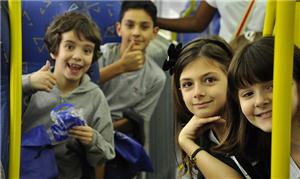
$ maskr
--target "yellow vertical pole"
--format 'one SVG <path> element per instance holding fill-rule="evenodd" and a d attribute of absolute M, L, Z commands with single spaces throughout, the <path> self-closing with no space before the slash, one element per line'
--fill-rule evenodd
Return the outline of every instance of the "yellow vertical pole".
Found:
<path fill-rule="evenodd" d="M 295 5 L 295 1 L 287 0 L 282 0 L 278 1 L 277 0 L 276 13 L 275 46 L 274 53 L 274 73 L 273 104 L 273 108 L 272 135 L 272 140 L 271 163 L 271 178 L 289 178 L 290 145 L 291 115 L 291 96 L 293 64 L 293 56 L 294 34 L 294 25 Z"/>
<path fill-rule="evenodd" d="M 295 32 L 294 30 L 295 36 L 295 43 L 299 49 L 300 47 L 300 1 L 298 2 L 296 2 L 295 18 Z"/>
<path fill-rule="evenodd" d="M 8 179 L 18 179 L 20 174 L 20 157 L 21 135 L 21 124 L 22 102 L 22 83 L 21 79 L 22 71 L 22 40 L 21 5 L 21 0 L 8 0 L 9 5 L 10 27 L 10 35 L 11 33 L 10 40 L 11 44 L 10 51 L 10 64 L 11 62 L 10 69 L 10 139 L 9 146 L 10 150 L 9 153 L 9 162 Z"/>
<path fill-rule="evenodd" d="M 272 0 L 267 0 L 266 8 L 266 12 L 264 21 L 264 25 L 263 34 L 264 36 L 269 35 L 273 35 L 273 29 L 275 22 L 275 17 L 276 5 L 276 1 Z"/>

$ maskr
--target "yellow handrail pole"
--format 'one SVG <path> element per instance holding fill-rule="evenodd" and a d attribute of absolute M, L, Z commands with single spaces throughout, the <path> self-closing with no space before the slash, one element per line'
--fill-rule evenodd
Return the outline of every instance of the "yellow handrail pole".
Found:
<path fill-rule="evenodd" d="M 275 17 L 276 5 L 276 1 L 272 0 L 267 0 L 266 8 L 266 12 L 264 21 L 264 25 L 263 34 L 264 36 L 269 35 L 273 35 L 273 30 L 275 22 Z"/>
<path fill-rule="evenodd" d="M 291 96 L 293 64 L 293 59 L 294 31 L 294 25 L 295 5 L 295 1 L 287 0 L 281 0 L 277 1 L 275 38 L 274 61 L 274 84 L 273 93 L 272 136 L 271 166 L 271 178 L 289 178 L 290 147 L 291 115 Z"/>
<path fill-rule="evenodd" d="M 10 63 L 11 63 L 10 68 L 10 136 L 9 149 L 10 147 L 9 156 L 9 162 L 8 179 L 18 179 L 20 174 L 20 158 L 21 136 L 21 124 L 22 102 L 22 83 L 21 79 L 22 71 L 22 39 L 21 4 L 21 0 L 8 0 L 9 5 L 10 27 L 10 35 L 11 33 L 10 40 L 11 44 Z"/>
<path fill-rule="evenodd" d="M 300 47 L 300 2 L 296 2 L 295 18 L 295 32 L 294 30 L 295 36 L 295 43 L 299 49 Z"/>

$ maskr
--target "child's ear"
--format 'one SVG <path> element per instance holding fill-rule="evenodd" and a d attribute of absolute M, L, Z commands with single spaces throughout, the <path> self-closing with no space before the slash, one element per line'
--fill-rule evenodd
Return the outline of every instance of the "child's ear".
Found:
<path fill-rule="evenodd" d="M 119 22 L 117 22 L 115 26 L 116 28 L 116 32 L 120 38 L 121 36 L 121 23 Z"/>
<path fill-rule="evenodd" d="M 154 33 L 153 38 L 153 39 L 157 36 L 159 29 L 159 27 L 158 26 L 154 26 L 153 31 L 153 35 Z"/>
<path fill-rule="evenodd" d="M 50 53 L 50 57 L 54 60 L 56 59 L 56 56 L 52 53 Z"/>

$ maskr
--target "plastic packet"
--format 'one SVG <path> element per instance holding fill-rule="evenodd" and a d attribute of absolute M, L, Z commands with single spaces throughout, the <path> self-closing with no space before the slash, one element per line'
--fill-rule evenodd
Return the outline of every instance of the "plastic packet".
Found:
<path fill-rule="evenodd" d="M 86 121 L 83 119 L 82 114 L 82 110 L 80 109 L 76 109 L 73 104 L 61 104 L 52 109 L 52 110 L 50 114 L 51 120 L 55 123 L 53 124 L 52 124 L 50 128 L 56 142 L 59 142 L 64 140 L 68 138 L 69 137 L 68 130 L 69 130 L 75 126 L 81 126 L 86 125 Z"/>

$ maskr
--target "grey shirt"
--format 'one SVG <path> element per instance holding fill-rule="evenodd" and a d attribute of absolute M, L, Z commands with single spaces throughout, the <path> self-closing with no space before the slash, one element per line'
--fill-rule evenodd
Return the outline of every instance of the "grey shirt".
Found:
<path fill-rule="evenodd" d="M 155 108 L 161 93 L 164 87 L 165 82 L 166 78 L 164 73 L 161 69 L 156 63 L 156 62 L 146 55 L 145 59 L 145 63 L 143 68 L 137 71 L 125 73 L 119 75 L 108 81 L 104 83 L 101 87 L 106 97 L 111 110 L 112 120 L 116 120 L 122 118 L 122 112 L 124 109 L 131 108 L 133 109 L 143 117 L 145 121 L 149 122 L 152 114 Z M 102 68 L 111 64 L 120 59 L 120 44 L 116 43 L 109 43 L 101 46 L 101 50 L 103 54 L 99 61 L 99 68 Z"/>
<path fill-rule="evenodd" d="M 22 131 L 25 132 L 33 128 L 38 125 L 43 124 L 48 130 L 53 123 L 50 118 L 50 111 L 56 106 L 63 103 L 70 103 L 76 106 L 74 108 L 82 108 L 83 116 L 89 126 L 93 128 L 93 139 L 91 144 L 87 145 L 83 144 L 79 144 L 79 141 L 72 138 L 54 146 L 55 154 L 59 171 L 59 178 L 80 178 L 82 175 L 82 164 L 77 153 L 79 148 L 83 148 L 83 155 L 85 155 L 89 164 L 94 167 L 98 164 L 101 164 L 110 159 L 114 158 L 115 154 L 114 150 L 113 131 L 112 122 L 108 106 L 103 93 L 97 85 L 91 82 L 88 76 L 84 75 L 79 86 L 66 97 L 62 97 L 60 90 L 55 86 L 51 92 L 38 91 L 34 93 L 30 88 L 29 79 L 29 75 L 24 75 L 22 81 L 23 93 L 24 97 L 25 109 L 22 119 Z"/>

